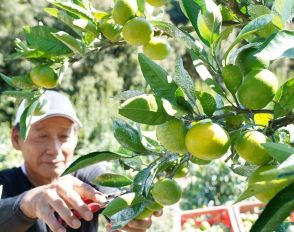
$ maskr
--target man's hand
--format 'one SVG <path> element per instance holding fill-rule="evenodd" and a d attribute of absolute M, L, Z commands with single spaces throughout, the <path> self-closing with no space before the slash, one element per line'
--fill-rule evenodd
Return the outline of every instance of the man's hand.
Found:
<path fill-rule="evenodd" d="M 79 213 L 81 217 L 88 221 L 92 220 L 93 214 L 90 210 L 87 205 L 82 199 L 83 198 L 89 199 L 102 205 L 106 200 L 102 193 L 99 192 L 87 184 L 70 175 L 68 175 L 58 179 L 51 184 L 38 187 L 26 192 L 20 203 L 20 208 L 25 215 L 31 218 L 38 218 L 43 220 L 50 228 L 54 232 L 66 232 L 65 228 L 60 224 L 54 215 L 54 211 L 57 212 L 67 225 L 75 229 L 81 226 L 80 220 L 73 214 L 72 209 Z"/>
<path fill-rule="evenodd" d="M 142 220 L 133 220 L 126 225 L 125 227 L 120 230 L 116 230 L 116 232 L 144 232 L 151 227 L 152 223 L 152 221 L 151 217 L 149 217 Z M 157 217 L 158 217 L 162 215 L 163 211 L 161 210 L 160 211 L 156 211 L 152 214 Z M 109 232 L 111 229 L 111 224 L 108 224 L 106 227 L 107 231 Z"/>

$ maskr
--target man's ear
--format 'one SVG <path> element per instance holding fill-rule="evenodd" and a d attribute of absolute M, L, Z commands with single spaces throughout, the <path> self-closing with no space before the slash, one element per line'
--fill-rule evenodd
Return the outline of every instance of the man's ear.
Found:
<path fill-rule="evenodd" d="M 14 127 L 12 128 L 11 139 L 13 147 L 17 150 L 18 150 L 22 149 L 20 147 L 21 141 L 20 132 L 18 128 L 16 127 Z"/>

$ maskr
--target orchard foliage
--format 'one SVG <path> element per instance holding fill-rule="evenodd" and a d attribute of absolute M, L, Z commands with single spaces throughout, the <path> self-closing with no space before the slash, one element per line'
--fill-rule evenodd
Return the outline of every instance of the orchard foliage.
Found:
<path fill-rule="evenodd" d="M 133 180 L 125 176 L 109 173 L 97 177 L 93 184 L 124 188 L 128 186 L 129 192 L 113 200 L 102 213 L 112 221 L 113 230 L 121 228 L 134 218 L 139 218 L 148 211 L 152 211 L 152 205 L 159 203 L 163 206 L 174 202 L 180 198 L 180 189 L 174 179 L 179 169 L 190 162 L 203 164 L 220 157 L 233 172 L 248 177 L 260 166 L 270 164 L 275 168 L 259 173 L 258 180 L 248 182 L 248 186 L 238 199 L 240 201 L 252 196 L 261 194 L 275 188 L 277 193 L 269 203 L 262 215 L 253 227 L 251 231 L 271 230 L 282 222 L 293 209 L 293 193 L 294 172 L 293 155 L 294 151 L 289 140 L 289 132 L 282 128 L 294 122 L 294 79 L 289 78 L 285 83 L 278 83 L 278 78 L 269 70 L 274 60 L 286 58 L 294 59 L 294 31 L 289 28 L 293 17 L 294 0 L 276 0 L 270 3 L 263 1 L 240 1 L 180 0 L 179 5 L 191 24 L 186 27 L 177 27 L 169 22 L 157 20 L 149 11 L 153 7 L 164 7 L 164 1 L 125 0 L 115 0 L 112 12 L 104 12 L 94 8 L 88 0 L 48 0 L 53 7 L 43 9 L 50 15 L 58 19 L 70 28 L 70 32 L 62 31 L 45 25 L 29 26 L 24 27 L 24 40 L 16 39 L 16 52 L 11 55 L 10 59 L 26 59 L 36 65 L 31 71 L 24 75 L 10 77 L 4 74 L 0 74 L 3 80 L 16 90 L 6 91 L 2 94 L 16 97 L 19 100 L 26 99 L 27 107 L 21 118 L 20 127 L 22 138 L 25 139 L 29 128 L 31 116 L 40 112 L 44 106 L 42 95 L 46 90 L 62 84 L 62 79 L 69 65 L 95 52 L 99 52 L 111 46 L 142 46 L 143 52 L 138 54 L 138 60 L 143 75 L 152 92 L 127 91 L 118 110 L 119 114 L 129 120 L 113 119 L 113 134 L 126 152 L 99 151 L 84 155 L 72 163 L 64 173 L 70 173 L 97 162 L 119 160 L 126 167 L 138 172 Z M 168 42 L 169 38 L 175 38 L 188 49 L 196 72 L 206 86 L 205 90 L 196 85 L 186 69 L 180 56 L 176 59 L 174 73 L 170 73 L 153 60 L 160 59 L 168 59 L 170 46 Z M 158 127 L 157 138 L 148 135 L 141 130 L 140 124 Z M 222 51 L 222 44 L 234 31 L 238 34 L 228 49 Z M 152 161 L 142 169 L 135 164 L 141 156 L 150 156 Z M 159 200 L 161 189 L 169 190 L 177 195 L 170 194 Z"/>

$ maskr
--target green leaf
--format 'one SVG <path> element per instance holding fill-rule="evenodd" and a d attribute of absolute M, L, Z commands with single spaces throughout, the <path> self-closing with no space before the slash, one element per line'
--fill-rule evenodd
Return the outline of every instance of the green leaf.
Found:
<path fill-rule="evenodd" d="M 173 24 L 161 21 L 155 21 L 151 20 L 152 25 L 160 30 L 161 30 L 170 36 L 182 42 L 187 48 L 192 50 L 199 55 L 200 55 L 205 58 L 207 58 L 207 54 L 205 50 L 201 44 L 188 34 L 184 32 L 175 26 Z"/>
<path fill-rule="evenodd" d="M 181 117 L 187 114 L 188 113 L 187 111 L 182 108 L 184 107 L 182 107 L 176 103 L 171 102 L 166 99 L 162 98 L 163 107 L 166 112 L 169 116 L 177 117 Z"/>
<path fill-rule="evenodd" d="M 22 91 L 12 90 L 8 90 L 10 91 L 5 91 L 1 94 L 5 95 L 18 98 L 33 98 L 35 95 L 35 93 L 31 91 Z"/>
<path fill-rule="evenodd" d="M 62 10 L 59 10 L 55 8 L 44 8 L 44 11 L 50 15 L 58 19 L 62 22 L 69 26 L 71 29 L 75 31 L 75 33 L 81 37 L 82 35 L 80 31 L 80 29 L 79 27 L 77 31 L 76 25 L 75 27 L 73 23 L 73 22 L 76 18 L 69 15 L 70 14 Z"/>
<path fill-rule="evenodd" d="M 15 88 L 16 87 L 13 83 L 12 78 L 11 78 L 7 76 L 2 73 L 0 73 L 0 76 L 4 82 L 5 81 L 9 86 L 10 84 L 10 86 Z"/>
<path fill-rule="evenodd" d="M 135 205 L 130 208 L 127 208 L 123 210 L 115 215 L 111 217 L 112 224 L 111 231 L 109 232 L 115 232 L 127 225 L 127 224 L 140 214 L 145 209 L 148 204 L 148 201 L 145 201 L 145 202 L 138 204 Z"/>
<path fill-rule="evenodd" d="M 154 95 L 149 95 L 145 94 L 138 96 L 134 97 L 127 100 L 120 106 L 119 110 L 119 114 L 136 122 L 151 125 L 158 125 L 163 123 L 169 119 L 170 118 L 165 111 L 162 105 L 162 104 L 161 100 L 156 98 Z"/>
<path fill-rule="evenodd" d="M 133 181 L 129 178 L 125 176 L 118 174 L 109 173 L 105 173 L 103 174 L 98 176 L 93 180 L 91 182 L 92 184 L 97 185 L 111 187 L 121 187 L 130 185 Z"/>
<path fill-rule="evenodd" d="M 280 163 L 284 162 L 288 157 L 294 154 L 294 148 L 290 147 L 285 144 L 275 143 L 269 142 L 262 144 L 262 145 L 270 156 L 271 156 L 275 159 Z"/>
<path fill-rule="evenodd" d="M 282 85 L 278 90 L 274 98 L 276 103 L 274 107 L 274 118 L 276 118 L 292 113 L 294 113 L 294 78 L 292 78 Z"/>
<path fill-rule="evenodd" d="M 77 19 L 73 21 L 73 25 L 79 29 L 85 32 L 89 32 L 96 36 L 100 35 L 99 34 L 99 32 L 96 25 L 90 21 L 86 19 Z"/>
<path fill-rule="evenodd" d="M 288 53 L 287 58 L 291 54 L 290 58 L 294 58 L 294 53 L 289 53 L 289 50 L 294 48 L 294 31 L 282 30 L 269 37 L 261 46 L 260 48 L 256 54 L 256 56 L 262 59 L 275 60 L 285 55 L 287 51 Z"/>
<path fill-rule="evenodd" d="M 147 180 L 148 180 L 151 175 L 151 167 L 146 167 L 148 168 L 145 168 L 139 172 L 137 174 L 134 179 L 132 188 L 134 192 L 141 194 L 143 194 L 145 189 Z"/>
<path fill-rule="evenodd" d="M 80 6 L 69 1 L 55 0 L 47 0 L 47 1 L 56 6 L 79 17 L 83 18 L 88 19 L 93 22 L 94 22 L 93 17 L 91 13 L 91 12 L 84 8 Z"/>
<path fill-rule="evenodd" d="M 129 124 L 125 121 L 121 119 L 114 119 L 112 123 L 112 127 L 114 135 L 114 136 L 119 143 L 124 147 L 132 151 L 137 152 L 146 152 L 146 148 L 143 146 L 139 132 L 135 129 Z"/>
<path fill-rule="evenodd" d="M 223 90 L 219 84 L 215 81 L 210 73 L 207 69 L 206 67 L 196 54 L 192 51 L 190 49 L 190 55 L 192 59 L 196 70 L 200 77 L 208 86 L 209 87 L 217 93 L 222 96 L 226 96 L 225 92 Z"/>
<path fill-rule="evenodd" d="M 60 32 L 52 33 L 53 36 L 63 43 L 75 53 L 80 54 L 82 54 L 84 51 L 84 44 L 79 40 L 75 38 L 66 32 L 62 31 L 58 31 Z"/>
<path fill-rule="evenodd" d="M 275 230 L 290 214 L 293 211 L 294 207 L 294 194 L 293 196 L 294 188 L 294 184 L 291 184 L 278 193 L 266 206 L 265 208 L 251 229 L 250 232 L 266 232 Z"/>
<path fill-rule="evenodd" d="M 177 90 L 177 86 L 168 75 L 168 73 L 162 68 L 157 64 L 145 55 L 143 53 L 139 53 L 138 59 L 144 77 L 147 82 L 156 96 L 165 98 L 171 102 L 175 102 L 175 91 Z"/>
<path fill-rule="evenodd" d="M 265 5 L 261 5 L 253 4 L 248 6 L 248 14 L 249 14 L 251 19 L 254 19 L 262 15 L 269 14 L 271 13 L 271 10 L 267 7 Z"/>
<path fill-rule="evenodd" d="M 256 32 L 267 25 L 272 22 L 274 16 L 270 14 L 265 14 L 267 15 L 263 15 L 249 22 L 239 33 L 235 40 L 231 45 L 226 52 L 224 56 L 224 58 L 227 62 L 227 59 L 229 56 L 231 50 L 239 43 L 244 39 L 250 36 L 254 33 Z"/>
<path fill-rule="evenodd" d="M 183 0 L 183 4 L 185 9 L 192 24 L 195 30 L 198 34 L 199 38 L 208 46 L 214 42 L 217 38 L 221 28 L 222 21 L 222 17 L 220 9 L 213 0 L 209 0 L 195 1 L 187 0 Z M 195 2 L 198 6 L 196 8 Z M 196 11 L 197 13 L 196 18 L 195 15 Z M 185 5 L 188 3 L 189 1 L 189 5 Z M 199 11 L 199 7 L 202 9 Z"/>
<path fill-rule="evenodd" d="M 86 155 L 84 155 L 80 157 L 72 163 L 70 165 L 63 173 L 62 175 L 65 175 L 76 171 L 80 169 L 88 166 L 94 164 L 105 161 L 115 160 L 121 158 L 126 157 L 130 157 L 125 155 L 108 151 L 103 151 L 101 152 L 93 152 Z"/>
<path fill-rule="evenodd" d="M 202 91 L 196 91 L 197 98 L 200 102 L 202 107 L 205 114 L 209 116 L 212 116 L 216 109 L 216 103 L 214 97 L 210 94 L 206 92 Z"/>
<path fill-rule="evenodd" d="M 112 15 L 106 12 L 95 10 L 94 12 L 93 10 L 93 15 L 96 20 L 100 20 L 104 18 L 109 17 Z"/>
<path fill-rule="evenodd" d="M 182 4 L 189 19 L 191 23 L 197 34 L 203 43 L 208 46 L 210 45 L 209 41 L 207 41 L 207 39 L 203 37 L 199 29 L 197 21 L 198 20 L 198 16 L 201 11 L 201 8 L 199 4 L 196 3 L 198 2 L 191 0 L 182 0 Z"/>
<path fill-rule="evenodd" d="M 107 207 L 102 211 L 102 214 L 108 217 L 110 217 L 123 210 L 124 209 L 129 208 L 135 205 L 145 202 L 146 200 L 143 196 L 137 193 L 131 192 L 133 193 L 128 193 L 120 196 L 115 199 L 109 203 Z"/>
<path fill-rule="evenodd" d="M 20 118 L 20 131 L 21 139 L 24 140 L 26 139 L 31 125 L 31 120 L 34 112 L 39 102 L 40 101 L 36 100 L 31 103 L 31 104 L 26 107 Z"/>
<path fill-rule="evenodd" d="M 176 102 L 177 104 L 190 112 L 193 112 L 193 108 L 189 105 L 188 100 L 188 98 L 185 93 L 181 87 L 179 87 L 176 91 L 175 95 L 176 99 Z"/>
<path fill-rule="evenodd" d="M 261 177 L 260 181 L 250 184 L 244 192 L 239 197 L 237 201 L 238 202 L 244 200 L 257 194 L 262 193 L 268 191 L 272 189 L 281 189 L 290 184 L 294 182 L 294 167 L 293 162 L 291 163 L 285 167 L 279 167 L 260 173 Z"/>
<path fill-rule="evenodd" d="M 139 12 L 144 13 L 145 7 L 145 0 L 137 0 L 138 10 Z"/>
<path fill-rule="evenodd" d="M 194 83 L 193 82 L 189 74 L 185 69 L 183 65 L 183 61 L 182 61 L 181 57 L 177 57 L 176 61 L 175 74 L 173 78 L 176 84 L 180 87 L 181 87 L 184 92 L 188 98 L 188 101 L 192 108 L 194 108 L 196 104 L 195 91 Z"/>
<path fill-rule="evenodd" d="M 63 43 L 54 37 L 52 34 L 58 32 L 58 30 L 57 29 L 45 26 L 37 26 L 33 27 L 24 27 L 24 32 L 26 40 L 30 48 L 36 49 L 38 52 L 47 57 L 53 57 L 72 54 L 72 51 Z"/>
<path fill-rule="evenodd" d="M 291 21 L 293 16 L 294 8 L 294 0 L 275 0 L 273 6 L 272 4 L 272 9 L 273 13 L 277 14 L 282 19 L 283 23 L 286 23 L 287 21 Z"/>
<path fill-rule="evenodd" d="M 39 88 L 35 85 L 34 85 L 29 76 L 30 75 L 22 75 L 20 76 L 16 76 L 12 77 L 12 83 L 13 83 L 15 87 L 22 89 L 28 89 Z"/>

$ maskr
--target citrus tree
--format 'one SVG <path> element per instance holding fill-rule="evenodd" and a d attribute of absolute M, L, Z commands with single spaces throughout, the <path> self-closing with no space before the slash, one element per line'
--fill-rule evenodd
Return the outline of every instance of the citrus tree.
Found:
<path fill-rule="evenodd" d="M 143 218 L 164 207 L 176 203 L 181 197 L 182 191 L 175 178 L 187 174 L 187 165 L 191 162 L 202 166 L 216 159 L 222 159 L 233 172 L 248 177 L 248 188 L 240 195 L 238 202 L 254 195 L 268 203 L 260 217 L 250 231 L 272 231 L 294 210 L 294 166 L 293 157 L 294 149 L 290 145 L 289 132 L 284 127 L 294 122 L 294 79 L 289 78 L 285 83 L 279 83 L 275 74 L 270 70 L 272 62 L 281 58 L 294 59 L 294 32 L 291 27 L 294 5 L 294 0 L 256 1 L 246 1 L 180 0 L 179 5 L 191 24 L 186 27 L 177 27 L 169 22 L 159 20 L 152 13 L 153 8 L 164 7 L 166 0 L 115 0 L 112 12 L 104 12 L 95 9 L 88 0 L 48 0 L 53 7 L 43 9 L 50 15 L 60 20 L 70 29 L 66 32 L 42 24 L 24 28 L 24 40 L 16 39 L 16 53 L 11 54 L 11 59 L 27 59 L 35 65 L 27 75 L 9 77 L 8 74 L 1 74 L 2 79 L 15 89 L 2 93 L 26 101 L 26 108 L 20 120 L 20 130 L 22 138 L 26 138 L 32 115 L 39 115 L 46 112 L 46 100 L 41 96 L 45 91 L 62 84 L 62 78 L 69 65 L 92 53 L 101 51 L 112 46 L 141 46 L 143 53 L 138 53 L 138 61 L 143 75 L 151 90 L 145 93 L 128 90 L 121 94 L 122 102 L 118 110 L 122 118 L 113 119 L 113 134 L 122 147 L 121 152 L 109 151 L 98 151 L 83 155 L 72 163 L 65 171 L 64 175 L 98 162 L 119 160 L 123 167 L 133 169 L 138 174 L 132 179 L 122 174 L 106 173 L 94 179 L 93 184 L 128 189 L 128 193 L 122 195 L 111 202 L 102 213 L 112 221 L 112 230 L 119 229 L 135 218 Z M 186 46 L 197 73 L 207 88 L 199 88 L 191 78 L 180 56 L 175 60 L 175 73 L 169 73 L 155 61 L 168 58 L 170 51 L 169 38 L 174 38 Z M 156 138 L 141 130 L 141 124 L 155 126 Z M 222 45 L 233 33 L 237 34 L 230 46 L 223 52 Z M 139 165 L 141 156 L 150 157 L 150 163 Z"/>

